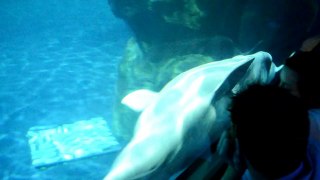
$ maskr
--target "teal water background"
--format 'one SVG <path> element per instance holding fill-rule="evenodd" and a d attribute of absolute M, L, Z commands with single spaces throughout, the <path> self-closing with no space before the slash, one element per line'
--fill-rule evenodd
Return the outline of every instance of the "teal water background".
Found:
<path fill-rule="evenodd" d="M 117 75 L 117 63 L 121 59 L 126 42 L 131 35 L 125 24 L 120 20 L 114 17 L 108 6 L 108 2 L 104 0 L 50 0 L 46 1 L 40 0 L 0 0 L 0 179 L 20 180 L 25 179 L 101 179 L 109 170 L 114 154 L 109 154 L 58 165 L 42 170 L 35 169 L 31 165 L 31 159 L 26 134 L 29 128 L 33 126 L 70 123 L 95 117 L 102 117 L 110 122 Z"/>

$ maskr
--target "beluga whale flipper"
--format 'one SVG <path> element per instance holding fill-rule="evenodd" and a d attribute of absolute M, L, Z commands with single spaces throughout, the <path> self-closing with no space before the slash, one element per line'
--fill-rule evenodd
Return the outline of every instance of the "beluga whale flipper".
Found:
<path fill-rule="evenodd" d="M 210 144 L 209 137 L 210 132 L 217 122 L 221 121 L 215 105 L 222 97 L 233 91 L 236 91 L 244 87 L 249 83 L 256 82 L 268 83 L 274 77 L 275 67 L 272 61 L 271 55 L 265 52 L 260 52 L 250 55 L 240 55 L 229 59 L 208 63 L 191 69 L 182 73 L 167 83 L 159 93 L 154 92 L 147 90 L 138 90 L 129 94 L 123 99 L 122 103 L 138 111 L 143 110 L 137 121 L 132 139 L 120 153 L 116 159 L 111 170 L 104 179 L 135 179 L 147 177 L 155 177 L 154 173 L 158 172 L 163 168 L 167 174 L 160 177 L 157 173 L 157 178 L 163 179 L 168 177 L 177 171 L 186 167 L 191 160 L 197 156 Z M 147 102 L 137 100 L 136 96 L 140 96 L 145 92 L 149 98 Z"/>

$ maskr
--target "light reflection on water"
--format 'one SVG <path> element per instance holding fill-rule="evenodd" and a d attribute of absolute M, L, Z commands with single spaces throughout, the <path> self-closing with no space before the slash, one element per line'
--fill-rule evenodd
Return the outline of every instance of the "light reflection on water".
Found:
<path fill-rule="evenodd" d="M 0 30 L 2 34 L 0 38 L 0 158 L 0 176 L 4 179 L 68 179 L 78 177 L 86 179 L 99 179 L 107 172 L 114 154 L 105 155 L 97 158 L 92 158 L 59 165 L 43 170 L 36 170 L 31 165 L 30 154 L 26 136 L 27 131 L 31 126 L 62 124 L 69 123 L 94 117 L 102 117 L 107 120 L 111 120 L 111 108 L 114 96 L 114 91 L 117 74 L 117 63 L 121 58 L 126 41 L 129 37 L 129 33 L 124 24 L 111 15 L 106 1 L 96 0 L 92 6 L 97 6 L 100 13 L 89 13 L 98 9 L 84 8 L 86 14 L 82 15 L 81 1 L 76 0 L 75 10 L 69 9 L 69 14 L 67 18 L 63 19 L 63 11 L 56 15 L 53 20 L 46 10 L 50 9 L 46 3 L 34 0 L 14 3 L 0 2 L 3 6 L 0 10 Z M 25 12 L 31 9 L 32 5 L 47 7 L 43 10 L 37 9 L 33 11 Z M 77 13 L 79 17 L 78 21 L 65 20 L 68 18 L 76 18 Z M 34 26 L 29 26 L 38 20 L 33 18 L 39 18 L 38 24 Z M 8 16 L 21 11 L 20 16 Z M 80 20 L 84 15 L 87 19 Z M 10 24 L 4 20 L 11 20 Z M 33 21 L 28 23 L 23 20 Z"/>

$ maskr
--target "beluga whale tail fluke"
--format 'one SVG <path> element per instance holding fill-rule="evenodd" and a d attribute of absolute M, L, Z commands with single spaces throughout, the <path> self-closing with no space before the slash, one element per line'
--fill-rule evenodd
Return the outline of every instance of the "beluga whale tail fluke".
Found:
<path fill-rule="evenodd" d="M 220 108 L 226 111 L 227 103 L 221 103 L 220 99 L 246 87 L 246 85 L 255 82 L 266 83 L 270 82 L 274 75 L 276 68 L 272 61 L 271 55 L 265 52 L 260 52 L 250 55 L 240 55 L 232 58 L 205 64 L 191 69 L 182 73 L 167 83 L 159 93 L 154 92 L 144 89 L 135 91 L 127 95 L 121 102 L 136 111 L 142 111 L 137 121 L 134 134 L 131 140 L 120 153 L 116 159 L 109 173 L 104 179 L 134 179 L 148 177 L 159 177 L 167 180 L 170 176 L 188 166 L 190 162 L 202 153 L 214 141 L 218 140 L 218 132 L 213 139 L 211 131 L 223 131 L 216 128 L 219 123 L 224 123 L 229 121 L 222 115 Z"/>

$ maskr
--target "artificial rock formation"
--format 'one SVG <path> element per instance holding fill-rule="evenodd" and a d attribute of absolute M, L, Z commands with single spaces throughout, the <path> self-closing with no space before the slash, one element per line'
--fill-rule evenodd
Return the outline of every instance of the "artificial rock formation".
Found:
<path fill-rule="evenodd" d="M 167 82 L 178 74 L 195 66 L 215 60 L 225 59 L 238 54 L 252 53 L 261 50 L 271 53 L 276 63 L 281 64 L 302 42 L 315 25 L 319 5 L 317 0 L 263 0 L 259 1 L 253 0 L 109 0 L 109 4 L 114 14 L 125 21 L 133 31 L 135 37 L 128 41 L 124 57 L 119 66 L 119 75 L 117 93 L 113 121 L 115 133 L 120 137 L 127 140 L 131 137 L 138 114 L 120 104 L 121 99 L 127 94 L 134 90 L 145 88 L 152 90 L 159 91 Z"/>

